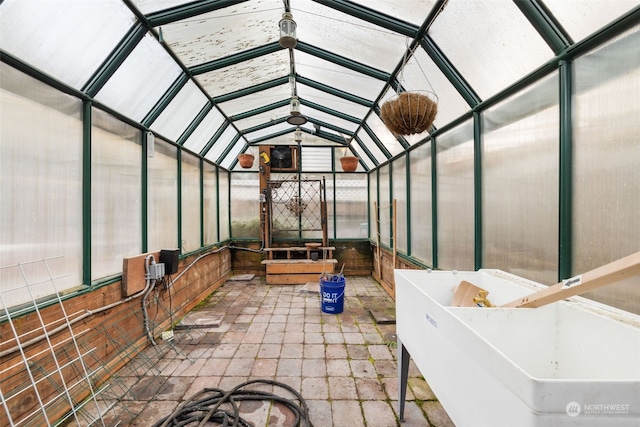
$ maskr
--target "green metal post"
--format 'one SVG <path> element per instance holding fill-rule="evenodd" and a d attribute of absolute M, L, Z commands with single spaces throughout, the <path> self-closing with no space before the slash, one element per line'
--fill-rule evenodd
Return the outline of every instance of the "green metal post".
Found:
<path fill-rule="evenodd" d="M 482 230 L 483 226 L 482 213 L 482 140 L 481 117 L 479 112 L 473 112 L 474 124 L 474 255 L 475 253 L 474 267 L 475 271 L 481 269 L 483 265 L 482 253 L 483 249 L 483 237 Z"/>
<path fill-rule="evenodd" d="M 407 254 L 411 256 L 411 248 L 412 225 L 411 218 L 411 189 L 410 158 L 410 152 L 405 152 L 406 160 L 405 174 L 406 178 L 405 193 L 406 191 L 406 206 L 407 240 Z"/>
<path fill-rule="evenodd" d="M 89 101 L 83 101 L 83 143 L 82 166 L 82 222 L 83 244 L 83 284 L 87 285 L 91 284 L 92 245 L 91 224 L 91 165 L 92 155 L 91 150 L 92 132 L 92 103 Z"/>
<path fill-rule="evenodd" d="M 199 162 L 200 194 L 200 247 L 205 247 L 204 223 L 205 225 L 204 218 L 204 203 L 205 205 L 204 196 L 204 160 L 200 157 Z"/>
<path fill-rule="evenodd" d="M 437 163 L 436 152 L 437 154 L 436 146 L 437 138 L 432 138 L 431 145 L 431 177 L 432 211 L 432 266 L 434 269 L 438 267 L 438 203 L 437 180 Z"/>
<path fill-rule="evenodd" d="M 182 236 L 182 163 L 182 149 L 178 148 L 177 153 L 177 211 L 178 243 L 178 248 L 180 248 L 180 253 L 183 253 Z"/>
<path fill-rule="evenodd" d="M 142 243 L 142 253 L 146 253 L 148 250 L 148 168 L 149 132 L 143 131 L 142 134 L 142 144 L 141 167 L 141 221 Z"/>
<path fill-rule="evenodd" d="M 572 159 L 572 125 L 571 121 L 572 113 L 571 103 L 572 93 L 572 67 L 570 61 L 559 61 L 559 106 L 560 114 L 559 187 L 559 238 L 558 281 L 572 276 Z"/>

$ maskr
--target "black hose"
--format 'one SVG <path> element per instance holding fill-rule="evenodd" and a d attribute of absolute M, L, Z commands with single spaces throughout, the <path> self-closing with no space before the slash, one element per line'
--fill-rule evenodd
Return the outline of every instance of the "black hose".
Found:
<path fill-rule="evenodd" d="M 306 402 L 296 390 L 286 384 L 271 380 L 257 379 L 244 382 L 228 392 L 217 388 L 205 388 L 194 395 L 180 405 L 168 416 L 155 423 L 152 427 L 162 427 L 203 426 L 208 423 L 215 423 L 227 427 L 249 427 L 253 425 L 240 416 L 239 409 L 237 402 L 244 401 L 269 401 L 283 404 L 295 415 L 295 423 L 291 427 L 313 427 L 309 417 L 309 412 Z M 294 400 L 285 398 L 272 393 L 256 390 L 242 390 L 246 386 L 260 383 L 279 387 L 288 391 L 294 395 L 299 403 Z M 219 408 L 225 404 L 231 408 L 223 409 Z"/>

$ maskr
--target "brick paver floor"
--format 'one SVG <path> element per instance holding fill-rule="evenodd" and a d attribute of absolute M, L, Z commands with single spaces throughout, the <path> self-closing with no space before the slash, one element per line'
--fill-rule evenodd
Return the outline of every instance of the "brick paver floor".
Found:
<path fill-rule="evenodd" d="M 108 414 L 107 422 L 122 425 L 146 427 L 169 415 L 187 399 L 205 388 L 219 388 L 226 391 L 248 380 L 267 379 L 285 383 L 300 393 L 309 407 L 311 421 L 314 427 L 331 427 L 454 426 L 415 366 L 411 363 L 404 424 L 398 421 L 398 390 L 395 337 L 395 323 L 377 324 L 371 313 L 372 308 L 393 310 L 393 301 L 371 277 L 347 277 L 343 313 L 329 314 L 321 312 L 319 294 L 306 291 L 302 285 L 273 286 L 265 284 L 264 278 L 256 277 L 250 281 L 228 281 L 187 316 L 193 326 L 177 329 L 172 341 L 159 341 L 156 347 L 151 346 L 119 372 L 114 381 L 126 393 Z M 241 415 L 257 426 L 287 426 L 287 410 L 269 402 L 241 402 Z M 293 397 L 288 391 L 264 384 L 251 386 L 286 397 Z"/>

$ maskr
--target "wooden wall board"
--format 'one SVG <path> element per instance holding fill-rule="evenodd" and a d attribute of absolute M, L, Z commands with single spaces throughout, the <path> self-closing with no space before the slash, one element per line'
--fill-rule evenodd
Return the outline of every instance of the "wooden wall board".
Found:
<path fill-rule="evenodd" d="M 123 259 L 122 291 L 123 297 L 127 297 L 143 290 L 146 284 L 146 279 L 145 260 L 148 255 L 153 255 L 156 262 L 159 262 L 160 251 L 155 251 L 157 252 L 146 253 Z"/>

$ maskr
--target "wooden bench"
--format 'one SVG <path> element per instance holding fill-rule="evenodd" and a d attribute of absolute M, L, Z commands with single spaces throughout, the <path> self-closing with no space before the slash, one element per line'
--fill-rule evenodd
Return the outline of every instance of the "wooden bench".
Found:
<path fill-rule="evenodd" d="M 266 266 L 266 283 L 275 285 L 286 284 L 305 284 L 308 282 L 319 281 L 320 277 L 323 273 L 330 274 L 334 272 L 337 260 L 332 258 L 335 247 L 319 247 L 315 248 L 305 247 L 290 247 L 286 248 L 268 248 L 264 249 L 267 255 L 267 259 L 263 260 L 262 264 Z M 272 259 L 275 252 L 286 252 L 287 259 Z M 311 252 L 319 252 L 320 255 L 317 261 L 311 259 Z M 306 258 L 293 258 L 297 253 L 303 253 Z"/>
<path fill-rule="evenodd" d="M 329 259 L 333 258 L 333 252 L 335 249 L 335 247 L 308 247 L 287 247 L 267 248 L 263 249 L 267 255 L 267 260 L 273 260 L 274 252 L 282 252 L 286 253 L 287 259 L 292 259 L 292 254 L 296 253 L 302 253 L 302 252 L 306 254 L 306 259 L 311 259 L 311 252 L 317 252 L 321 255 L 325 254 L 326 256 L 324 258 Z M 319 259 L 322 259 L 324 257 L 319 255 Z"/>

